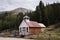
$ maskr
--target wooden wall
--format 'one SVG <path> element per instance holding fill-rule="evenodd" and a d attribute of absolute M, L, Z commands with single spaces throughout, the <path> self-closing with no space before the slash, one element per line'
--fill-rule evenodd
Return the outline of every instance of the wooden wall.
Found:
<path fill-rule="evenodd" d="M 30 35 L 34 34 L 32 35 L 37 34 L 39 34 L 40 33 L 42 28 L 37 27 L 39 28 L 35 27 L 30 27 L 29 29 L 29 33 Z"/>

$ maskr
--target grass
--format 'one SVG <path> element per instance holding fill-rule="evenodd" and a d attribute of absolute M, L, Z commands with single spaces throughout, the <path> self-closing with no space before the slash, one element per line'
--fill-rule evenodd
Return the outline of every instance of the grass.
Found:
<path fill-rule="evenodd" d="M 14 37 L 14 33 L 13 33 L 13 30 L 11 31 L 10 30 L 5 30 L 0 33 L 0 37 Z M 16 35 L 18 35 L 18 33 L 16 32 Z M 17 30 L 16 30 L 17 31 Z"/>
<path fill-rule="evenodd" d="M 49 28 L 45 28 L 47 29 L 43 32 L 39 33 L 39 35 L 32 35 L 27 38 L 30 38 L 36 40 L 60 40 L 60 28 L 56 29 Z"/>

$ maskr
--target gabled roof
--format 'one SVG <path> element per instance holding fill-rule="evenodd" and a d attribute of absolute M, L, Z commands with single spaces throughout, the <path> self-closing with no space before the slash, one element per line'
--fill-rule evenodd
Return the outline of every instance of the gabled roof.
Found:
<path fill-rule="evenodd" d="M 33 21 L 28 21 L 30 22 L 26 21 L 25 21 L 29 27 L 46 27 L 44 24 Z"/>

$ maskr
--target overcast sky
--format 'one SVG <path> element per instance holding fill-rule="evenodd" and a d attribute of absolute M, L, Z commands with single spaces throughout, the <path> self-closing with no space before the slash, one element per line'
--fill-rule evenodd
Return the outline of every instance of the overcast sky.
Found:
<path fill-rule="evenodd" d="M 36 6 L 39 4 L 40 0 L 0 0 L 0 11 L 7 11 L 5 10 L 9 11 L 7 10 L 12 10 L 16 8 L 22 7 L 23 8 L 32 9 L 30 10 L 35 10 Z M 44 4 L 49 3 L 52 4 L 50 3 L 56 2 L 60 2 L 60 0 L 41 0 L 45 3 Z"/>

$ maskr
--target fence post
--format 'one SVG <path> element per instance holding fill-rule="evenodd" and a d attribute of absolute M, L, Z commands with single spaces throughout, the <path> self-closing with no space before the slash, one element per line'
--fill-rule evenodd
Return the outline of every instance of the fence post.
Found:
<path fill-rule="evenodd" d="M 51 40 L 51 37 L 50 39 L 51 35 L 50 33 L 49 36 L 49 40 Z"/>

